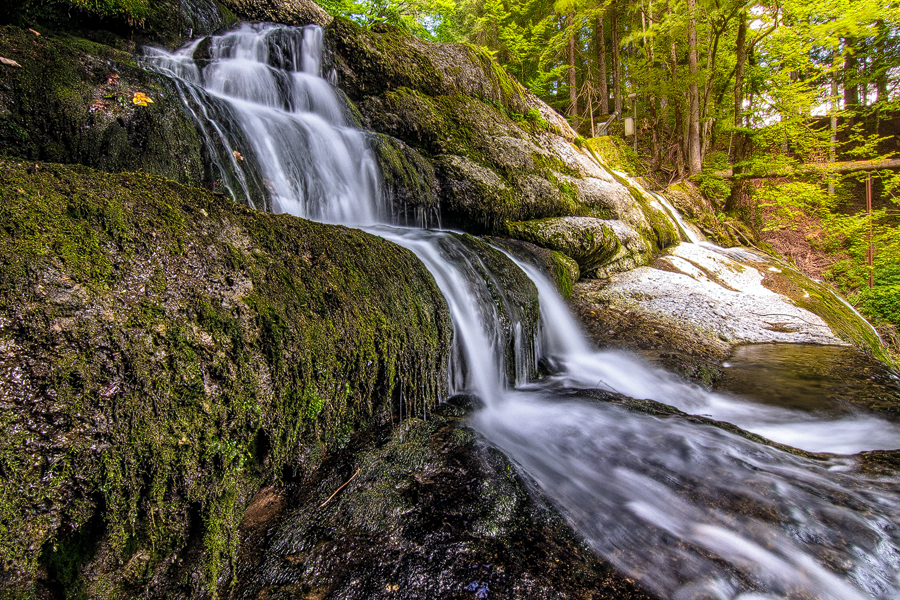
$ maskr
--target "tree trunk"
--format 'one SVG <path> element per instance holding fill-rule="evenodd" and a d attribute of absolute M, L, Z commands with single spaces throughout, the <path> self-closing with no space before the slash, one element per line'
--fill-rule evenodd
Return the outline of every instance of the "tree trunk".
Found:
<path fill-rule="evenodd" d="M 611 18 L 610 16 L 613 71 L 613 85 L 614 103 L 615 111 L 622 115 L 621 73 L 619 38 L 618 15 L 617 9 L 614 5 L 611 9 Z"/>
<path fill-rule="evenodd" d="M 877 23 L 878 34 L 876 39 L 873 68 L 878 102 L 886 102 L 888 99 L 888 70 L 890 66 L 890 58 L 888 52 L 886 40 L 887 36 L 885 21 L 880 19 Z"/>
<path fill-rule="evenodd" d="M 684 177 L 685 173 L 684 150 L 684 142 L 685 138 L 683 121 L 682 104 L 677 94 L 672 99 L 674 115 L 674 127 L 676 143 L 676 150 L 675 165 L 679 178 Z M 671 53 L 672 69 L 671 78 L 673 91 L 678 89 L 678 63 L 677 58 L 676 43 L 673 41 L 670 48 Z"/>
<path fill-rule="evenodd" d="M 734 174 L 738 175 L 744 172 L 744 166 L 742 162 L 748 157 L 749 141 L 744 130 L 744 89 L 743 85 L 746 57 L 746 42 L 748 23 L 748 14 L 745 9 L 740 15 L 736 44 L 736 55 L 734 90 L 734 119 L 733 123 L 736 130 L 734 134 L 734 145 L 732 161 Z M 725 213 L 733 213 L 740 207 L 746 204 L 750 194 L 750 181 L 738 177 L 732 187 L 731 192 L 725 203 L 724 209 Z"/>
<path fill-rule="evenodd" d="M 698 44 L 695 18 L 696 0 L 688 0 L 687 4 L 689 12 L 688 27 L 689 71 L 691 79 L 689 83 L 689 100 L 690 104 L 688 130 L 688 150 L 689 170 L 692 175 L 699 174 L 702 170 L 702 161 L 700 131 L 700 97 L 697 79 L 698 75 L 698 63 L 697 48 Z"/>
<path fill-rule="evenodd" d="M 596 30 L 597 56 L 599 76 L 600 112 L 605 115 L 609 114 L 609 96 L 607 66 L 606 50 L 604 26 L 604 19 L 603 15 L 598 15 L 596 21 Z"/>
<path fill-rule="evenodd" d="M 575 17 L 574 14 L 569 17 L 573 30 L 569 37 L 568 44 L 568 78 L 569 88 L 570 110 L 569 114 L 573 119 L 573 126 L 577 131 L 579 118 L 578 105 L 578 95 L 576 71 L 575 34 L 574 30 Z"/>
<path fill-rule="evenodd" d="M 854 110 L 858 108 L 859 102 L 858 67 L 858 63 L 856 55 L 852 53 L 851 48 L 855 48 L 856 42 L 856 38 L 845 38 L 844 43 L 845 47 L 844 54 L 844 110 Z"/>

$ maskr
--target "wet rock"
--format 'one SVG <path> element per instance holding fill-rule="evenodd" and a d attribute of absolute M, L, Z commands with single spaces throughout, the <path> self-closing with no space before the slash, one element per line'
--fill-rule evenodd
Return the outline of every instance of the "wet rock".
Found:
<path fill-rule="evenodd" d="M 647 263 L 649 250 L 638 233 L 621 221 L 607 220 L 585 217 L 562 217 L 523 222 L 507 223 L 507 234 L 511 237 L 531 242 L 540 246 L 561 252 L 577 262 L 581 272 L 591 272 L 605 265 L 611 271 Z"/>
<path fill-rule="evenodd" d="M 252 521 L 275 509 L 260 503 L 258 491 L 283 477 L 301 476 L 327 452 L 346 445 L 353 431 L 402 406 L 404 416 L 429 414 L 445 392 L 452 334 L 446 305 L 430 274 L 411 252 L 361 231 L 258 212 L 206 192 L 147 174 L 113 175 L 82 167 L 0 160 L 0 316 L 0 523 L 0 586 L 7 597 L 35 597 L 55 588 L 95 598 L 118 598 L 139 593 L 149 597 L 202 597 L 230 573 L 238 523 L 248 505 Z"/>
<path fill-rule="evenodd" d="M 314 24 L 326 27 L 332 20 L 332 16 L 311 0 L 224 0 L 223 2 L 240 20 L 261 21 L 268 21 L 288 25 L 305 25 Z"/>
<path fill-rule="evenodd" d="M 490 243 L 503 249 L 522 259 L 526 260 L 541 269 L 554 283 L 559 293 L 565 298 L 569 298 L 572 293 L 573 286 L 580 278 L 580 270 L 578 264 L 571 258 L 561 252 L 545 248 L 525 241 L 506 238 L 487 238 Z"/>
<path fill-rule="evenodd" d="M 503 234 L 506 222 L 574 215 L 623 220 L 659 247 L 669 246 L 668 234 L 658 234 L 667 218 L 635 198 L 633 191 L 612 174 L 595 155 L 574 144 L 575 134 L 562 117 L 520 85 L 487 54 L 469 45 L 427 43 L 390 27 L 375 27 L 369 31 L 337 18 L 326 29 L 326 44 L 331 50 L 331 60 L 339 86 L 358 109 L 364 126 L 405 143 L 433 166 L 442 224 L 475 233 Z"/>
<path fill-rule="evenodd" d="M 3 154 L 28 160 L 81 164 L 109 172 L 140 171 L 161 175 L 183 183 L 201 184 L 204 178 L 201 142 L 193 124 L 184 113 L 171 80 L 140 68 L 132 55 L 112 47 L 77 38 L 48 34 L 37 37 L 23 29 L 7 27 L 0 30 L 0 55 L 9 55 L 13 47 L 20 52 L 21 69 L 8 69 L 0 91 L 0 149 Z M 144 94 L 153 101 L 144 106 L 132 102 L 136 93 Z"/>
<path fill-rule="evenodd" d="M 780 342 L 844 345 L 850 343 L 883 360 L 890 361 L 873 329 L 825 285 L 807 279 L 788 266 L 763 255 L 743 249 L 726 250 L 711 245 L 681 244 L 657 259 L 652 267 L 644 267 L 612 276 L 606 281 L 583 282 L 576 287 L 574 299 L 583 313 L 628 313 L 654 330 L 665 330 L 674 338 L 690 338 L 689 346 L 701 346 L 703 354 L 723 356 L 734 345 L 743 343 Z"/>
<path fill-rule="evenodd" d="M 268 520 L 242 526 L 241 568 L 231 598 L 307 597 L 361 599 L 418 598 L 517 598 L 558 599 L 583 597 L 627 599 L 652 598 L 632 582 L 603 564 L 547 505 L 538 491 L 525 483 L 515 469 L 500 453 L 487 447 L 457 419 L 430 416 L 427 422 L 415 418 L 395 427 L 381 427 L 355 437 L 343 452 L 331 456 L 304 482 L 283 488 L 282 511 Z"/>

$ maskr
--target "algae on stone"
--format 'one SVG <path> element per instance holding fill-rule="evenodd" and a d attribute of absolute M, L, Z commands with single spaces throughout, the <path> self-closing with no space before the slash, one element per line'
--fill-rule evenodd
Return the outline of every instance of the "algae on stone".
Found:
<path fill-rule="evenodd" d="M 10 26 L 0 29 L 0 55 L 11 55 L 15 48 L 21 68 L 5 69 L 0 93 L 0 154 L 31 160 L 87 165 L 107 172 L 143 171 L 160 175 L 185 183 L 199 184 L 204 177 L 201 143 L 193 124 L 184 113 L 172 82 L 163 76 L 143 70 L 128 53 L 83 39 L 49 33 L 38 37 L 25 30 Z M 132 97 L 139 92 L 151 98 L 154 102 L 146 106 L 135 104 Z"/>
<path fill-rule="evenodd" d="M 343 445 L 352 431 L 386 410 L 420 416 L 444 394 L 451 333 L 446 305 L 431 276 L 410 252 L 361 231 L 257 212 L 202 191 L 146 174 L 109 175 L 83 167 L 0 161 L 0 373 L 1 418 L 0 466 L 7 481 L 0 492 L 0 555 L 6 566 L 0 583 L 12 598 L 38 593 L 38 570 L 57 580 L 67 577 L 90 597 L 117 597 L 183 577 L 196 595 L 232 569 L 242 509 L 262 483 L 301 473 L 328 449 Z M 79 551 L 78 532 L 91 528 L 97 546 Z"/>

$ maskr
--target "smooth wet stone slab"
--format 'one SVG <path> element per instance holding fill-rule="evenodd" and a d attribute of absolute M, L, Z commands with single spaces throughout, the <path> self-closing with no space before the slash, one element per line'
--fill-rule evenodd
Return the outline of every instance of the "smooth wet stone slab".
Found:
<path fill-rule="evenodd" d="M 652 265 L 600 280 L 584 280 L 575 286 L 571 301 L 600 345 L 616 345 L 616 338 L 635 338 L 620 331 L 622 321 L 638 321 L 641 329 L 664 338 L 686 339 L 691 354 L 725 357 L 736 345 L 777 342 L 842 346 L 851 344 L 890 365 L 891 359 L 877 333 L 848 303 L 824 283 L 809 279 L 788 265 L 757 252 L 742 248 L 723 248 L 707 243 L 682 243 L 657 258 Z M 594 317 L 605 323 L 605 331 L 598 331 L 590 322 Z M 632 340 L 639 346 L 647 346 L 646 342 Z M 649 346 L 664 347 L 665 342 Z"/>

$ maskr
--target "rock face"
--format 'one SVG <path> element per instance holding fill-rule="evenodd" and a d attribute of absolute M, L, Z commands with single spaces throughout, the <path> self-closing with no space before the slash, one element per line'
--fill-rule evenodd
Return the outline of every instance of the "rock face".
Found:
<path fill-rule="evenodd" d="M 241 576 L 230 597 L 252 599 L 280 597 L 378 600 L 396 598 L 526 598 L 542 600 L 589 597 L 598 600 L 649 600 L 653 597 L 600 561 L 567 527 L 535 489 L 529 490 L 502 454 L 479 443 L 472 431 L 464 427 L 456 398 L 425 421 L 413 419 L 396 428 L 381 426 L 356 438 L 338 455 L 333 456 L 302 485 L 270 489 L 260 494 L 249 512 L 242 529 Z M 347 485 L 326 503 L 329 496 L 347 481 Z"/>
<path fill-rule="evenodd" d="M 243 509 L 262 484 L 303 473 L 326 453 L 345 444 L 353 430 L 389 412 L 423 416 L 445 393 L 451 336 L 447 307 L 431 276 L 410 252 L 361 231 L 257 212 L 205 192 L 146 174 L 109 175 L 82 167 L 1 161 L 0 166 L 0 427 L 0 561 L 0 586 L 9 597 L 41 597 L 54 587 L 98 598 L 117 598 L 138 593 L 195 597 L 229 571 Z"/>
<path fill-rule="evenodd" d="M 311 0 L 224 0 L 224 4 L 241 20 L 260 21 L 268 21 L 290 25 L 307 25 L 314 24 L 322 26 L 328 25 L 332 20 L 331 16 Z"/>
<path fill-rule="evenodd" d="M 728 250 L 705 244 L 681 244 L 659 257 L 653 267 L 643 267 L 615 275 L 603 282 L 585 282 L 576 286 L 575 300 L 595 312 L 612 311 L 622 313 L 626 311 L 652 324 L 658 335 L 660 328 L 691 332 L 695 344 L 707 347 L 710 354 L 722 356 L 736 344 L 764 342 L 782 342 L 842 345 L 852 343 L 881 359 L 887 359 L 883 347 L 874 330 L 830 289 L 803 276 L 788 266 L 763 255 L 743 249 Z"/>
<path fill-rule="evenodd" d="M 407 212 L 417 205 L 429 211 L 439 205 L 443 225 L 461 228 L 474 233 L 503 233 L 507 222 L 570 216 L 620 220 L 643 237 L 648 248 L 664 247 L 678 240 L 677 232 L 666 216 L 636 191 L 615 177 L 593 154 L 575 145 L 575 135 L 564 119 L 519 84 L 483 51 L 468 45 L 428 43 L 386 26 L 365 30 L 348 21 L 336 18 L 326 29 L 326 44 L 331 52 L 330 60 L 340 87 L 358 110 L 362 124 L 392 142 L 378 144 L 387 187 Z M 413 169 L 397 169 L 397 146 L 418 166 Z M 416 190 L 434 190 L 433 195 L 418 196 Z"/>
<path fill-rule="evenodd" d="M 587 273 L 589 277 L 597 277 L 599 268 L 603 277 L 615 272 L 628 270 L 649 263 L 650 250 L 639 234 L 622 221 L 597 219 L 588 217 L 562 217 L 532 221 L 507 223 L 507 232 L 510 237 L 534 243 L 545 248 L 558 251 L 576 261 L 581 273 Z"/>
<path fill-rule="evenodd" d="M 171 81 L 164 77 L 141 69 L 129 53 L 85 40 L 48 34 L 39 37 L 19 28 L 7 27 L 0 30 L 0 56 L 17 56 L 20 68 L 3 66 L 0 82 L 0 153 L 29 160 L 81 164 L 106 171 L 146 171 L 185 183 L 199 183 L 205 178 L 200 139 L 193 124 L 184 113 Z M 132 102 L 138 92 L 153 101 L 144 106 Z"/>

